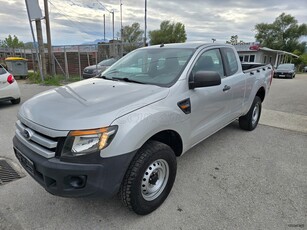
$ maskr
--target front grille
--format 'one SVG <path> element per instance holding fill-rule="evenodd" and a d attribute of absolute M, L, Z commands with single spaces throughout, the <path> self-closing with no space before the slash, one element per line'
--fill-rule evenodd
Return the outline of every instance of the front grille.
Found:
<path fill-rule="evenodd" d="M 91 74 L 92 74 L 94 70 L 90 69 L 86 69 L 85 68 L 84 73 Z"/>
<path fill-rule="evenodd" d="M 58 141 L 61 136 L 57 137 L 51 137 L 38 131 L 38 130 L 33 127 L 30 127 L 18 120 L 16 123 L 16 137 L 26 146 L 33 151 L 42 156 L 46 158 L 51 158 L 55 156 L 56 148 L 58 144 Z M 67 132 L 63 132 L 66 134 L 62 136 L 66 136 Z"/>

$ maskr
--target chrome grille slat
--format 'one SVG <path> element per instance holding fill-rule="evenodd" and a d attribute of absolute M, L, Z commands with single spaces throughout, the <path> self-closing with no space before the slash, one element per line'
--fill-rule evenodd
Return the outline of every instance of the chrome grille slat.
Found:
<path fill-rule="evenodd" d="M 51 158 L 55 157 L 55 150 L 57 146 L 59 137 L 65 137 L 69 131 L 61 131 L 49 129 L 22 118 L 16 122 L 16 129 L 15 133 L 18 140 L 22 142 L 25 146 L 33 151 L 38 154 L 46 158 Z"/>
<path fill-rule="evenodd" d="M 55 152 L 53 151 L 51 151 L 38 145 L 33 142 L 31 142 L 26 139 L 25 138 L 17 128 L 15 133 L 17 138 L 26 146 L 30 149 L 42 156 L 46 158 L 51 158 L 55 156 Z"/>
<path fill-rule="evenodd" d="M 48 139 L 45 137 L 32 130 L 33 131 L 33 135 L 31 139 L 33 141 L 45 147 L 50 149 L 55 148 L 56 148 L 57 144 L 57 142 L 50 139 Z M 16 124 L 17 129 L 22 133 L 25 131 L 26 127 L 19 121 L 17 121 Z"/>

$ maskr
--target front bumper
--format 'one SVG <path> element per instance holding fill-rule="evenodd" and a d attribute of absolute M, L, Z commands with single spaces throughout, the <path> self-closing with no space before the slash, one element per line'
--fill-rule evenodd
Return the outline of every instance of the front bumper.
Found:
<path fill-rule="evenodd" d="M 129 165 L 136 152 L 137 151 L 110 158 L 100 158 L 96 163 L 78 163 L 64 162 L 59 158 L 55 158 L 47 159 L 35 153 L 24 145 L 15 137 L 13 139 L 14 151 L 16 156 L 26 171 L 42 186 L 50 193 L 54 195 L 66 197 L 76 197 L 92 195 L 98 195 L 104 197 L 111 197 L 117 193 L 120 187 L 122 180 Z"/>
<path fill-rule="evenodd" d="M 294 73 L 290 73 L 286 72 L 281 73 L 275 72 L 274 75 L 274 77 L 283 78 L 292 78 L 294 75 Z"/>

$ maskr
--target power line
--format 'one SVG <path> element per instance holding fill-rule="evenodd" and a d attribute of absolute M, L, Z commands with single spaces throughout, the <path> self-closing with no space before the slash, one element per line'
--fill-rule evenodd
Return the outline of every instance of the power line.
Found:
<path fill-rule="evenodd" d="M 83 27 L 82 23 L 76 19 L 74 21 L 70 19 L 70 16 L 69 16 L 55 6 L 56 5 L 52 3 L 51 0 L 48 0 L 48 1 L 54 8 L 58 13 L 62 15 L 77 28 L 79 28 L 80 32 L 88 34 L 92 34 L 92 31 L 88 31 L 80 28 L 80 26 Z M 81 37 L 85 38 L 84 36 Z"/>

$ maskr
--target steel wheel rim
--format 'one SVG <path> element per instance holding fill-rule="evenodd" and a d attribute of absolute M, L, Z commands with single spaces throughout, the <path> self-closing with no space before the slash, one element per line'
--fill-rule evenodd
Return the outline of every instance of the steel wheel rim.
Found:
<path fill-rule="evenodd" d="M 157 198 L 163 191 L 166 186 L 167 183 L 169 178 L 169 167 L 168 163 L 164 160 L 162 159 L 158 159 L 149 165 L 147 169 L 146 169 L 142 179 L 141 187 L 141 191 L 143 198 L 147 201 L 151 201 Z"/>
<path fill-rule="evenodd" d="M 259 117 L 260 108 L 258 103 L 257 103 L 254 108 L 253 110 L 252 119 L 252 124 L 255 125 Z"/>

